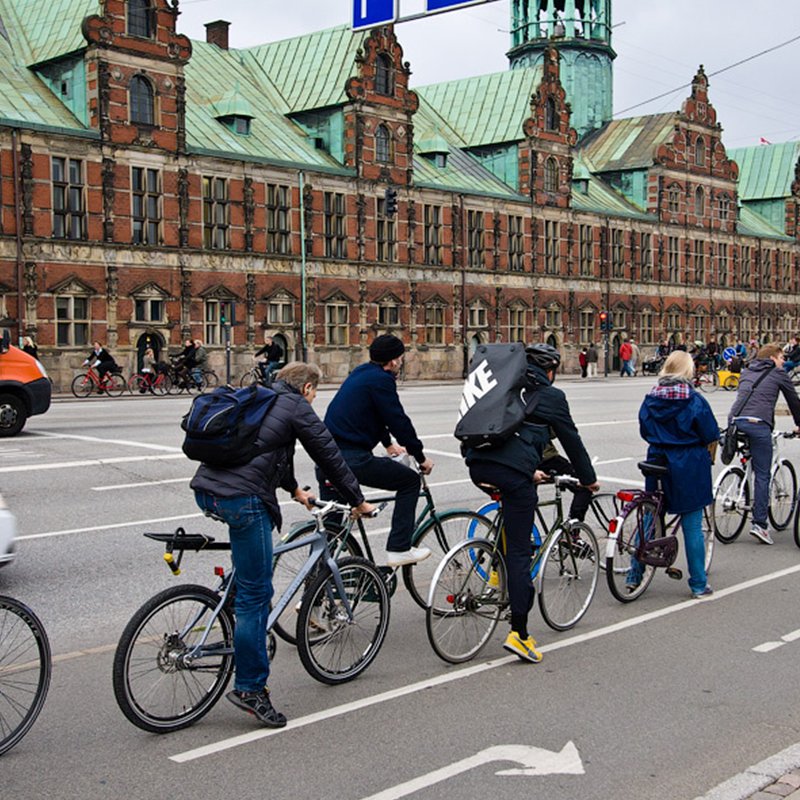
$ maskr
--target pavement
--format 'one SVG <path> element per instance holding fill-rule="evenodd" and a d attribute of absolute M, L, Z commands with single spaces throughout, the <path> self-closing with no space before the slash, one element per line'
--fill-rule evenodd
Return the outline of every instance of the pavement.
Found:
<path fill-rule="evenodd" d="M 800 743 L 789 747 L 777 754 L 749 767 L 742 772 L 720 784 L 701 797 L 694 800 L 775 800 L 779 797 L 789 800 L 800 800 Z"/>

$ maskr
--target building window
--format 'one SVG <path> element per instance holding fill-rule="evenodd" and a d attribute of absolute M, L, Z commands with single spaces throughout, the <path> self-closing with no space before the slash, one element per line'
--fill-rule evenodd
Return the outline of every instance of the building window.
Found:
<path fill-rule="evenodd" d="M 152 87 L 148 80 L 140 76 L 134 76 L 131 80 L 129 88 L 130 118 L 132 123 L 152 126 L 155 124 L 154 119 L 154 95 Z"/>
<path fill-rule="evenodd" d="M 268 304 L 268 316 L 267 314 L 268 323 L 272 326 L 285 326 L 294 324 L 294 303 L 289 300 L 271 300 Z"/>
<path fill-rule="evenodd" d="M 695 165 L 701 167 L 705 165 L 705 142 L 703 137 L 698 137 L 695 143 L 695 150 L 694 155 Z"/>
<path fill-rule="evenodd" d="M 484 216 L 482 211 L 467 211 L 468 256 L 469 267 L 478 268 L 484 267 Z"/>
<path fill-rule="evenodd" d="M 559 229 L 559 223 L 554 221 L 546 220 L 544 227 L 545 267 L 546 274 L 557 274 L 558 270 Z"/>
<path fill-rule="evenodd" d="M 376 254 L 377 260 L 381 261 L 392 262 L 396 261 L 396 223 L 394 217 L 388 217 L 386 214 L 386 200 L 380 196 L 377 200 L 376 229 Z"/>
<path fill-rule="evenodd" d="M 612 229 L 612 277 L 619 278 L 624 278 L 624 246 L 623 231 L 620 229 Z"/>
<path fill-rule="evenodd" d="M 581 344 L 588 344 L 594 342 L 595 311 L 591 310 L 581 310 L 579 316 L 579 335 Z"/>
<path fill-rule="evenodd" d="M 127 31 L 128 35 L 149 38 L 153 37 L 153 21 L 150 0 L 128 0 Z"/>
<path fill-rule="evenodd" d="M 375 133 L 375 157 L 377 162 L 382 163 L 391 163 L 391 136 L 386 126 L 382 124 L 377 126 Z"/>
<path fill-rule="evenodd" d="M 544 167 L 544 191 L 550 193 L 556 193 L 558 190 L 558 163 L 556 159 L 552 157 L 548 157 L 545 162 Z"/>
<path fill-rule="evenodd" d="M 289 254 L 291 250 L 291 227 L 290 223 L 291 207 L 291 191 L 289 187 L 284 185 L 267 184 L 267 252 L 278 254 Z"/>
<path fill-rule="evenodd" d="M 426 305 L 424 313 L 425 323 L 425 343 L 431 345 L 439 345 L 444 344 L 444 327 L 445 307 L 439 303 Z"/>
<path fill-rule="evenodd" d="M 555 99 L 548 95 L 545 106 L 545 130 L 552 131 L 558 130 L 558 119 Z"/>
<path fill-rule="evenodd" d="M 783 291 L 791 290 L 792 285 L 792 279 L 791 258 L 792 254 L 788 251 L 781 251 L 782 269 L 781 282 Z"/>
<path fill-rule="evenodd" d="M 695 277 L 695 283 L 699 285 L 705 283 L 705 242 L 701 240 L 696 240 L 694 243 L 694 255 Z"/>
<path fill-rule="evenodd" d="M 641 275 L 642 281 L 651 281 L 653 278 L 653 258 L 651 234 L 642 232 L 640 241 Z"/>
<path fill-rule="evenodd" d="M 524 267 L 524 236 L 523 217 L 515 215 L 508 215 L 508 237 L 509 269 L 512 271 L 523 271 Z"/>
<path fill-rule="evenodd" d="M 487 310 L 483 305 L 477 304 L 472 304 L 468 310 L 468 327 L 471 329 L 482 329 L 487 327 Z"/>
<path fill-rule="evenodd" d="M 344 193 L 324 192 L 324 235 L 325 246 L 324 253 L 327 258 L 346 258 L 346 220 L 345 197 Z"/>
<path fill-rule="evenodd" d="M 695 214 L 699 223 L 705 214 L 705 195 L 702 187 L 697 187 L 695 194 Z"/>
<path fill-rule="evenodd" d="M 442 237 L 441 206 L 433 205 L 425 205 L 424 212 L 424 237 L 425 263 L 432 266 L 441 265 L 442 261 Z"/>
<path fill-rule="evenodd" d="M 203 208 L 204 216 L 203 220 L 204 246 L 208 249 L 227 249 L 229 220 L 228 213 L 228 188 L 227 179 L 215 177 L 203 177 Z"/>
<path fill-rule="evenodd" d="M 743 288 L 749 288 L 752 280 L 752 251 L 750 246 L 742 246 L 741 251 L 741 284 Z"/>
<path fill-rule="evenodd" d="M 729 196 L 726 194 L 722 194 L 719 198 L 718 202 L 719 208 L 719 219 L 722 221 L 728 221 L 730 213 L 730 208 L 731 202 Z"/>
<path fill-rule="evenodd" d="M 762 289 L 770 289 L 772 285 L 772 250 L 764 250 L 762 253 Z"/>
<path fill-rule="evenodd" d="M 727 287 L 729 282 L 729 268 L 728 245 L 721 242 L 718 246 L 718 282 L 720 287 Z"/>
<path fill-rule="evenodd" d="M 627 312 L 623 309 L 611 310 L 611 316 L 614 327 L 617 330 L 623 330 L 627 329 Z"/>
<path fill-rule="evenodd" d="M 513 307 L 508 310 L 509 319 L 508 332 L 508 341 L 512 343 L 526 341 L 525 307 Z"/>
<path fill-rule="evenodd" d="M 549 306 L 545 309 L 545 326 L 549 329 L 556 329 L 561 327 L 562 321 L 562 309 L 556 304 Z"/>
<path fill-rule="evenodd" d="M 383 329 L 397 328 L 400 324 L 400 308 L 397 302 L 388 299 L 381 302 L 378 306 L 378 326 Z"/>
<path fill-rule="evenodd" d="M 326 344 L 331 345 L 343 346 L 348 344 L 349 340 L 348 332 L 349 318 L 349 305 L 343 302 L 333 302 L 325 305 L 325 326 Z"/>
<path fill-rule="evenodd" d="M 160 172 L 155 169 L 136 167 L 132 167 L 131 174 L 132 202 L 132 240 L 134 244 L 159 244 L 160 240 L 159 232 L 161 219 L 161 203 Z"/>
<path fill-rule="evenodd" d="M 676 186 L 671 186 L 668 190 L 668 211 L 672 214 L 677 214 L 680 209 L 680 189 Z"/>
<path fill-rule="evenodd" d="M 134 298 L 134 318 L 136 322 L 151 323 L 160 323 L 164 322 L 164 300 L 161 298 Z"/>
<path fill-rule="evenodd" d="M 669 330 L 674 331 L 678 331 L 682 328 L 681 321 L 681 316 L 680 312 L 672 308 L 667 314 L 667 326 Z"/>
<path fill-rule="evenodd" d="M 75 296 L 69 296 L 59 296 L 55 297 L 56 311 L 56 344 L 61 347 L 81 347 L 89 344 L 89 297 Z"/>
<path fill-rule="evenodd" d="M 704 342 L 706 341 L 705 328 L 705 316 L 701 314 L 696 314 L 692 316 L 692 327 L 694 340 Z"/>
<path fill-rule="evenodd" d="M 677 237 L 668 237 L 668 280 L 671 282 L 677 282 L 679 279 L 679 241 Z"/>
<path fill-rule="evenodd" d="M 83 162 L 79 160 L 54 157 L 52 163 L 53 205 L 53 234 L 54 238 L 77 239 L 86 239 L 83 169 Z"/>
<path fill-rule="evenodd" d="M 654 341 L 654 316 L 652 310 L 649 309 L 645 309 L 640 312 L 640 341 L 644 344 L 652 344 Z"/>
<path fill-rule="evenodd" d="M 387 95 L 393 95 L 393 64 L 389 55 L 384 53 L 379 53 L 376 59 L 375 89 L 378 94 Z"/>
<path fill-rule="evenodd" d="M 593 272 L 593 230 L 591 226 L 582 224 L 579 228 L 579 271 L 582 276 L 591 276 Z"/>
<path fill-rule="evenodd" d="M 207 299 L 204 304 L 204 340 L 206 345 L 214 346 L 219 345 L 224 341 L 223 330 L 223 320 L 231 322 L 231 301 L 215 299 Z M 230 335 L 232 342 L 234 329 L 232 326 Z"/>

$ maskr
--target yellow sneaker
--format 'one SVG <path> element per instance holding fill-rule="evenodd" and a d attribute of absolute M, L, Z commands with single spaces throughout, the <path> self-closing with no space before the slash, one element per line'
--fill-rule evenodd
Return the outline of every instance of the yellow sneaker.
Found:
<path fill-rule="evenodd" d="M 535 649 L 536 643 L 535 639 L 531 636 L 523 640 L 517 632 L 511 631 L 508 635 L 502 647 L 522 659 L 531 663 L 538 663 L 542 661 L 542 653 Z"/>
<path fill-rule="evenodd" d="M 487 582 L 487 586 L 493 589 L 500 589 L 500 583 L 499 574 L 497 570 L 493 569 L 490 572 L 488 581 Z"/>

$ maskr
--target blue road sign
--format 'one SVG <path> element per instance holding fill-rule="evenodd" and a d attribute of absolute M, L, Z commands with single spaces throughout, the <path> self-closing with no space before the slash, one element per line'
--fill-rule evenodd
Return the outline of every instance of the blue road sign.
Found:
<path fill-rule="evenodd" d="M 361 30 L 394 22 L 397 18 L 397 0 L 353 0 L 353 31 Z"/>
<path fill-rule="evenodd" d="M 462 7 L 488 2 L 492 0 L 426 0 L 426 13 L 434 13 L 452 10 Z"/>
<path fill-rule="evenodd" d="M 729 361 L 733 359 L 736 354 L 735 348 L 731 347 L 726 347 L 723 351 L 723 358 L 725 361 Z"/>

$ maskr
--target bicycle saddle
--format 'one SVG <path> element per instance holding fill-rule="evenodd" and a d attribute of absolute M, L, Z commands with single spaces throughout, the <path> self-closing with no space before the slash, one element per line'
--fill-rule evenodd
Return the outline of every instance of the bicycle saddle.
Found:
<path fill-rule="evenodd" d="M 639 462 L 637 466 L 642 473 L 647 476 L 661 477 L 667 475 L 669 471 L 667 466 L 652 462 L 642 461 L 644 462 Z"/>

